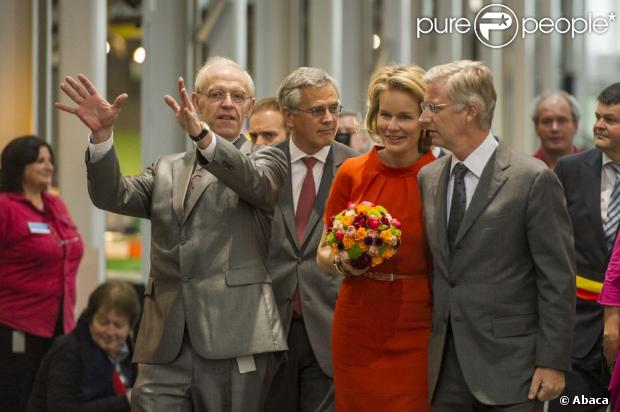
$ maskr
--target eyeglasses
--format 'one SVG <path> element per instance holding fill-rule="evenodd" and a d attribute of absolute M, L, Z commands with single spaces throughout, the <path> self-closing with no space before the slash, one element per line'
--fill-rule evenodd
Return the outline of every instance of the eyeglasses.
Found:
<path fill-rule="evenodd" d="M 305 112 L 311 115 L 312 117 L 317 118 L 323 117 L 327 110 L 331 114 L 335 115 L 340 113 L 344 107 L 338 103 L 330 105 L 326 106 L 314 107 L 307 109 L 303 109 L 299 108 L 295 110 Z"/>
<path fill-rule="evenodd" d="M 225 92 L 221 90 L 213 90 L 207 93 L 197 92 L 206 96 L 208 100 L 212 103 L 220 103 L 224 101 L 228 95 L 233 103 L 238 105 L 243 103 L 251 97 L 246 96 L 243 92 L 237 91 L 229 92 Z"/>
<path fill-rule="evenodd" d="M 437 103 L 427 102 L 421 101 L 420 104 L 421 112 L 423 112 L 428 108 L 433 114 L 437 113 L 437 109 L 445 107 L 450 105 L 454 105 L 456 103 L 443 103 L 435 104 Z"/>

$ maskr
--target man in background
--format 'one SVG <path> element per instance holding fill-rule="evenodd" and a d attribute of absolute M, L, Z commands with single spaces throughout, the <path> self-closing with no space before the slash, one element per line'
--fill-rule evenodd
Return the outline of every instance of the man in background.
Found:
<path fill-rule="evenodd" d="M 262 99 L 257 102 L 252 111 L 249 118 L 249 126 L 248 133 L 252 143 L 259 145 L 275 145 L 287 139 L 289 134 L 277 98 L 272 97 Z"/>
<path fill-rule="evenodd" d="M 546 163 L 549 168 L 553 169 L 560 157 L 580 151 L 573 145 L 574 137 L 578 130 L 578 126 L 580 115 L 580 111 L 577 102 L 573 96 L 563 91 L 554 91 L 536 97 L 533 103 L 531 116 L 536 133 L 540 140 L 540 147 L 533 156 Z"/>

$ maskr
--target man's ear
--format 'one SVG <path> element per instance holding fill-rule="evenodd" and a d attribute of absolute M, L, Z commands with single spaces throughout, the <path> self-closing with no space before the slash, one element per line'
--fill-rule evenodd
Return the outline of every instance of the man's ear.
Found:
<path fill-rule="evenodd" d="M 246 117 L 249 119 L 253 109 L 256 102 L 256 98 L 254 97 L 253 97 L 249 100 L 247 109 L 244 117 Z"/>
<path fill-rule="evenodd" d="M 198 101 L 199 95 L 194 90 L 191 95 L 192 105 L 193 103 L 194 108 L 200 112 Z"/>
<path fill-rule="evenodd" d="M 289 129 L 289 130 L 292 129 L 294 121 L 294 111 L 290 110 L 288 107 L 284 107 L 283 109 L 282 107 L 282 113 L 284 118 L 285 124 Z"/>
<path fill-rule="evenodd" d="M 480 114 L 479 109 L 476 103 L 468 103 L 468 105 L 466 109 L 466 118 L 468 122 L 476 121 Z"/>

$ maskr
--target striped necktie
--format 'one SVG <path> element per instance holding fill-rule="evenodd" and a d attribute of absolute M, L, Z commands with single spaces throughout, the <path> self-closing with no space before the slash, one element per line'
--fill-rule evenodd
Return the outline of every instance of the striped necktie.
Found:
<path fill-rule="evenodd" d="M 610 198 L 607 215 L 607 220 L 604 226 L 604 231 L 608 246 L 608 250 L 611 250 L 617 232 L 618 224 L 620 221 L 620 163 L 608 163 L 616 175 L 616 180 Z"/>

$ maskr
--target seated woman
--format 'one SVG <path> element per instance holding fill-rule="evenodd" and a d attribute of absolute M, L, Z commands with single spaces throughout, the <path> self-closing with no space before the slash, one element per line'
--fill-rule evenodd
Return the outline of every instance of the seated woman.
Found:
<path fill-rule="evenodd" d="M 74 331 L 57 339 L 41 363 L 29 400 L 27 411 L 87 411 L 130 411 L 130 394 L 137 372 L 135 365 L 130 364 L 133 351 L 133 344 L 130 333 L 138 318 L 140 310 L 140 305 L 137 294 L 130 284 L 120 281 L 107 281 L 96 288 L 89 298 L 88 305 L 80 318 Z"/>

